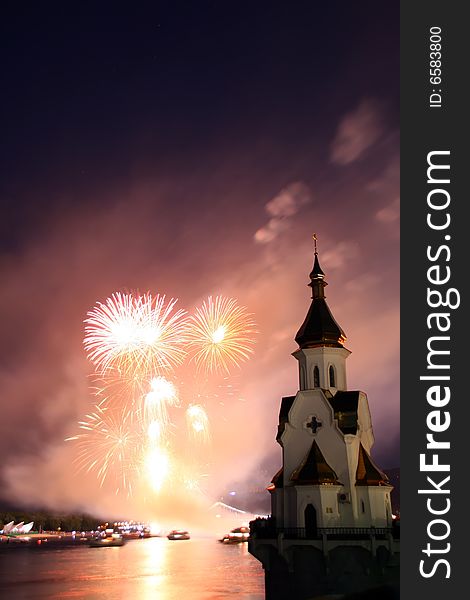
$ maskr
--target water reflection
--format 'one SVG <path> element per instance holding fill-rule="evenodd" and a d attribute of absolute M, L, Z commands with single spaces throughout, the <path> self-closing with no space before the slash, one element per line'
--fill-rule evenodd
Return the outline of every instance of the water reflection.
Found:
<path fill-rule="evenodd" d="M 0 596 L 18 599 L 33 599 L 62 600 L 66 599 L 107 600 L 220 600 L 237 597 L 243 600 L 264 600 L 264 581 L 262 567 L 248 552 L 246 543 L 225 546 L 212 538 L 170 541 L 165 538 L 151 538 L 144 540 L 129 540 L 123 547 L 107 548 L 40 549 L 36 548 L 2 551 L 0 558 Z"/>
<path fill-rule="evenodd" d="M 153 600 L 157 597 L 154 590 L 161 590 L 160 598 L 165 598 L 165 590 L 165 562 L 168 560 L 167 555 L 168 546 L 165 542 L 165 538 L 153 538 L 145 542 L 146 558 L 144 566 L 146 574 L 144 578 L 145 587 L 142 591 L 141 596 L 142 600 Z"/>

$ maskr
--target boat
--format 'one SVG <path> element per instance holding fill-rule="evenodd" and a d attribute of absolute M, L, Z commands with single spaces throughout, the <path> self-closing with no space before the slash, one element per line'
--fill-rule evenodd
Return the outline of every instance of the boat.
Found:
<path fill-rule="evenodd" d="M 122 537 L 127 540 L 128 539 L 140 539 L 143 537 L 143 533 L 139 531 L 125 531 L 122 533 Z"/>
<path fill-rule="evenodd" d="M 119 534 L 113 534 L 110 536 L 102 537 L 98 537 L 90 541 L 89 547 L 110 547 L 123 546 L 125 542 L 124 538 Z"/>
<path fill-rule="evenodd" d="M 190 539 L 190 535 L 188 531 L 180 530 L 172 530 L 166 537 L 170 540 L 188 540 Z"/>
<path fill-rule="evenodd" d="M 234 544 L 238 543 L 247 542 L 249 538 L 250 534 L 249 527 L 240 527 L 233 529 L 227 534 L 222 537 L 219 542 L 226 544 Z"/>

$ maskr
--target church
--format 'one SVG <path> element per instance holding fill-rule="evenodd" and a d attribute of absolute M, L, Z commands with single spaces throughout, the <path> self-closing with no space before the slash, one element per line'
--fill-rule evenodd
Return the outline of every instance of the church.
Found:
<path fill-rule="evenodd" d="M 346 361 L 351 352 L 345 347 L 346 335 L 335 319 L 326 301 L 326 277 L 320 265 L 315 237 L 314 265 L 309 277 L 312 296 L 310 308 L 295 338 L 298 349 L 292 354 L 298 363 L 299 389 L 296 395 L 282 398 L 276 439 L 282 449 L 282 465 L 267 488 L 271 496 L 271 518 L 251 521 L 250 552 L 262 562 L 265 571 L 266 599 L 313 598 L 314 594 L 355 592 L 398 581 L 399 541 L 394 534 L 390 493 L 393 488 L 370 454 L 375 440 L 366 392 L 348 389 Z"/>

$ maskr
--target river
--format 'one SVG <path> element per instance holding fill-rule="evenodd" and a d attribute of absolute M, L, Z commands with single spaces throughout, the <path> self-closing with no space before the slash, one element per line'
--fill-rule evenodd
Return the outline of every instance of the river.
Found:
<path fill-rule="evenodd" d="M 105 548 L 91 548 L 87 546 L 55 548 L 25 548 L 3 549 L 0 553 L 0 598 L 16 600 L 68 600 L 219 600 L 235 598 L 242 600 L 264 600 L 264 573 L 260 563 L 248 553 L 247 543 L 224 545 L 213 539 L 197 538 L 181 541 L 171 541 L 162 536 L 139 540 L 130 540 L 123 547 Z"/>

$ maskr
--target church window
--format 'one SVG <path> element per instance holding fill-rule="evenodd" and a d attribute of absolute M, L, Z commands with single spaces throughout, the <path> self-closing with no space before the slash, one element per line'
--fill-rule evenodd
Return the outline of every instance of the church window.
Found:
<path fill-rule="evenodd" d="M 317 534 L 317 514 L 315 508 L 312 504 L 308 504 L 305 509 L 304 514 L 306 535 L 307 539 L 312 539 L 316 538 Z"/>
<path fill-rule="evenodd" d="M 314 381 L 314 386 L 315 388 L 320 387 L 320 383 L 319 370 L 318 366 L 315 366 L 314 369 L 313 373 Z"/>
<path fill-rule="evenodd" d="M 334 366 L 330 365 L 329 370 L 329 379 L 330 387 L 336 387 L 335 374 Z"/>

